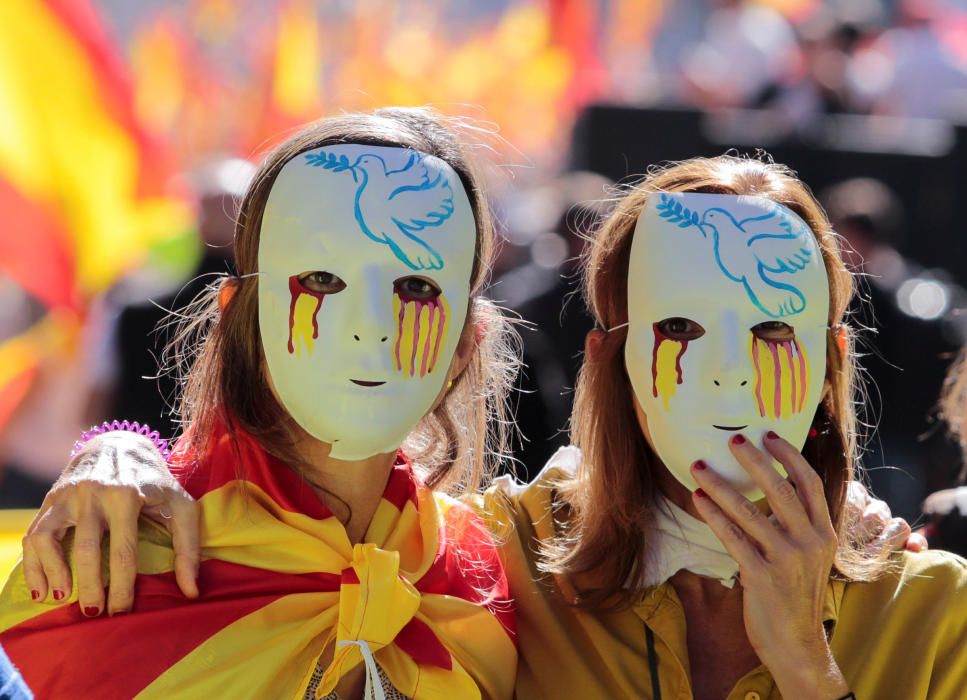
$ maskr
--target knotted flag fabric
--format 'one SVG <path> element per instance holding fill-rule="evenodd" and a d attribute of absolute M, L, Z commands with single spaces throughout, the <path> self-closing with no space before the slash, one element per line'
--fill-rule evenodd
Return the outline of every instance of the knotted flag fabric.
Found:
<path fill-rule="evenodd" d="M 468 506 L 426 487 L 400 453 L 363 542 L 352 545 L 342 524 L 303 480 L 243 433 L 234 440 L 221 429 L 205 459 L 193 460 L 182 442 L 172 459 L 174 473 L 202 507 L 202 558 L 198 600 L 186 600 L 176 587 L 170 538 L 156 523 L 142 520 L 134 614 L 86 620 L 77 608 L 75 594 L 55 607 L 32 603 L 19 566 L 0 595 L 0 642 L 39 697 L 103 698 L 238 697 L 302 698 L 324 651 L 336 649 L 315 694 L 323 698 L 368 650 L 397 690 L 414 699 L 510 698 L 516 672 L 516 647 L 506 579 L 489 532 Z"/>

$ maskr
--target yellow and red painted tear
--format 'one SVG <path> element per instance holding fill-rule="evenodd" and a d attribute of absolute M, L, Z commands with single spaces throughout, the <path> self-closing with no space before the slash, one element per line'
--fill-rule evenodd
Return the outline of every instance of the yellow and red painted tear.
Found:
<path fill-rule="evenodd" d="M 420 300 L 407 297 L 397 291 L 393 293 L 394 314 L 397 320 L 397 330 L 393 348 L 393 358 L 394 368 L 408 378 L 418 376 L 422 378 L 433 371 L 438 361 L 441 348 L 445 344 L 450 324 L 450 311 L 447 301 L 442 294 L 430 300 Z"/>
<path fill-rule="evenodd" d="M 773 419 L 787 417 L 801 412 L 804 408 L 810 375 L 808 356 L 798 340 L 776 341 L 765 340 L 753 335 L 750 352 L 755 375 L 754 394 L 760 416 Z"/>
<path fill-rule="evenodd" d="M 659 329 L 657 322 L 653 325 L 654 339 L 652 372 L 653 386 L 653 396 L 662 398 L 665 410 L 669 410 L 669 402 L 676 392 L 677 388 L 683 381 L 681 363 L 682 358 L 688 346 L 688 340 L 673 340 L 664 335 Z"/>
<path fill-rule="evenodd" d="M 288 281 L 290 296 L 288 350 L 290 354 L 301 354 L 303 347 L 308 354 L 312 353 L 315 340 L 318 338 L 318 314 L 322 306 L 325 294 L 307 289 L 302 285 L 297 276 L 293 274 Z"/>

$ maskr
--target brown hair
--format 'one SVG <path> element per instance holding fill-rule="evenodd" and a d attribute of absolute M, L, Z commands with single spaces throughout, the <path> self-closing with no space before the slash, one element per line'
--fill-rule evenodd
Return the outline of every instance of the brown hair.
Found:
<path fill-rule="evenodd" d="M 941 416 L 947 424 L 950 432 L 957 440 L 964 455 L 967 455 L 967 347 L 965 347 L 951 366 L 945 378 L 939 404 Z M 961 482 L 967 481 L 967 465 L 965 463 L 956 481 Z"/>
<path fill-rule="evenodd" d="M 448 163 L 459 176 L 470 200 L 477 231 L 475 255 L 470 280 L 470 300 L 463 338 L 468 341 L 475 334 L 472 358 L 439 405 L 418 424 L 403 446 L 430 486 L 456 493 L 479 488 L 491 474 L 497 460 L 506 453 L 508 443 L 506 398 L 519 365 L 516 334 L 507 318 L 482 293 L 489 277 L 495 242 L 494 225 L 481 186 L 481 177 L 457 133 L 474 131 L 474 127 L 423 108 L 387 108 L 368 113 L 350 113 L 319 120 L 296 133 L 266 155 L 241 203 L 235 230 L 236 275 L 211 286 L 185 313 L 166 356 L 166 364 L 181 375 L 180 417 L 194 454 L 204 454 L 217 423 L 223 420 L 234 440 L 238 428 L 252 435 L 269 452 L 294 468 L 303 464 L 293 445 L 297 426 L 273 394 L 264 375 L 258 316 L 257 258 L 263 212 L 274 181 L 285 164 L 302 152 L 333 144 L 348 143 L 408 148 L 438 157 Z M 234 292 L 220 311 L 219 296 L 225 285 L 234 285 Z"/>
<path fill-rule="evenodd" d="M 589 606 L 621 604 L 642 593 L 637 585 L 624 590 L 627 581 L 640 581 L 645 560 L 644 549 L 657 487 L 652 469 L 656 459 L 643 435 L 636 416 L 623 354 L 628 328 L 618 328 L 628 321 L 627 281 L 632 237 L 638 217 L 653 192 L 695 192 L 763 196 L 791 208 L 810 226 L 818 241 L 829 279 L 830 301 L 826 378 L 829 386 L 813 421 L 820 434 L 808 442 L 802 453 L 823 479 L 828 506 L 840 541 L 835 566 L 840 573 L 854 579 L 870 579 L 882 569 L 882 557 L 871 562 L 847 533 L 852 529 L 844 522 L 848 481 L 854 478 L 857 444 L 854 396 L 856 377 L 852 329 L 842 321 L 854 291 L 852 276 L 842 261 L 836 236 L 823 210 L 807 187 L 786 167 L 756 159 L 722 156 L 714 158 L 697 158 L 651 170 L 642 183 L 626 188 L 591 240 L 585 253 L 584 294 L 599 328 L 616 330 L 605 335 L 595 355 L 586 356 L 578 378 L 571 427 L 573 443 L 582 449 L 583 459 L 576 475 L 559 483 L 559 495 L 570 512 L 569 528 L 545 547 L 544 570 L 594 582 L 582 592 L 579 602 Z"/>

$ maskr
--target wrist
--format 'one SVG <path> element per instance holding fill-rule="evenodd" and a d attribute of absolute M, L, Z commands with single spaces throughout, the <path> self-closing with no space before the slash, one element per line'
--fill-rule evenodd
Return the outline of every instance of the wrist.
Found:
<path fill-rule="evenodd" d="M 783 697 L 794 697 L 809 700 L 837 700 L 850 692 L 850 688 L 838 666 L 828 646 L 824 644 L 826 648 L 803 654 L 787 654 L 778 666 L 768 666 Z"/>
<path fill-rule="evenodd" d="M 142 425 L 137 422 L 121 421 L 113 420 L 90 428 L 82 433 L 80 439 L 75 442 L 71 455 L 74 457 L 84 452 L 87 445 L 93 440 L 104 440 L 105 436 L 112 436 L 109 441 L 120 440 L 128 440 L 135 443 L 150 443 L 159 454 L 163 462 L 167 461 L 171 453 L 167 440 L 161 438 L 158 431 L 153 430 L 146 424 Z"/>

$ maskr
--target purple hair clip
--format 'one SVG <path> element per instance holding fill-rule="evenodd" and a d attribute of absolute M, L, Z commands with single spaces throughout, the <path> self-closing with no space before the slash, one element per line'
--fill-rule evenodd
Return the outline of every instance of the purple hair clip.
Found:
<path fill-rule="evenodd" d="M 151 440 L 160 453 L 166 463 L 172 453 L 167 440 L 160 438 L 158 431 L 153 430 L 146 424 L 142 425 L 137 422 L 121 421 L 115 420 L 110 422 L 104 422 L 100 425 L 92 427 L 82 433 L 80 439 L 75 442 L 70 456 L 74 457 L 78 454 L 86 442 L 94 437 L 108 432 L 119 431 L 134 432 L 142 435 Z"/>

